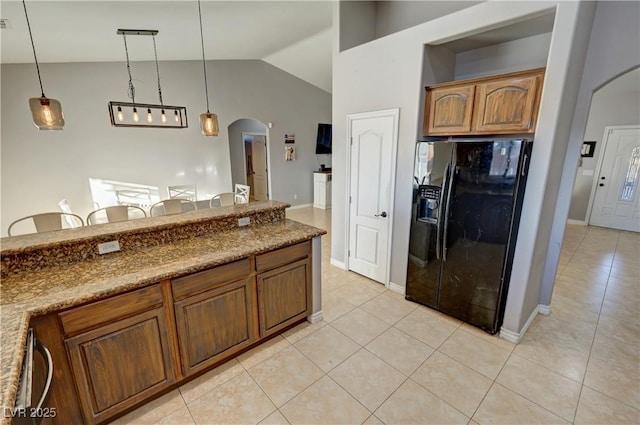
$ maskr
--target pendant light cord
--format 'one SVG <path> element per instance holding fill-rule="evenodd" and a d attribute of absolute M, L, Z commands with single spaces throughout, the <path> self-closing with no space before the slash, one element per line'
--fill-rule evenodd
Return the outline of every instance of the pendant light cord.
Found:
<path fill-rule="evenodd" d="M 124 42 L 126 58 L 127 69 L 129 78 L 128 87 L 128 97 L 132 98 L 132 103 L 136 104 L 135 103 L 135 89 L 132 81 L 132 77 L 130 67 L 130 63 L 129 59 L 127 43 L 126 38 L 126 34 L 123 34 L 123 38 Z"/>
<path fill-rule="evenodd" d="M 200 27 L 201 42 L 202 50 L 203 65 L 205 85 L 205 89 L 207 109 L 207 113 L 210 113 L 209 108 L 209 101 L 208 90 L 207 77 L 205 57 L 204 48 L 203 33 L 202 22 L 201 9 L 200 0 L 198 0 L 199 19 Z"/>
<path fill-rule="evenodd" d="M 151 37 L 153 38 L 154 53 L 155 61 L 157 76 L 157 83 L 158 87 L 159 99 L 161 106 L 163 106 L 163 102 L 161 88 L 159 70 L 156 45 L 155 35 Z"/>
<path fill-rule="evenodd" d="M 26 7 L 25 0 L 23 0 L 23 5 L 29 33 L 33 51 L 38 78 L 41 90 L 42 98 L 46 97 L 44 93 L 41 77 L 40 73 L 39 66 L 37 59 L 35 47 L 33 39 L 29 20 Z"/>

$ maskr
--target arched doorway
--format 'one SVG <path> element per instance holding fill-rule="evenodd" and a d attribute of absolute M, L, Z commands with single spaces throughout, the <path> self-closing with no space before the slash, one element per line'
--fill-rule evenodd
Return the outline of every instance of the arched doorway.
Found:
<path fill-rule="evenodd" d="M 259 121 L 253 119 L 243 118 L 235 121 L 228 126 L 232 182 L 251 186 L 250 199 L 258 201 L 268 200 L 271 192 L 269 158 L 268 131 L 267 126 Z"/>
<path fill-rule="evenodd" d="M 610 149 L 618 149 L 617 143 L 606 143 L 611 131 L 604 131 L 615 126 L 627 127 L 640 125 L 640 104 L 638 100 L 640 95 L 640 68 L 636 68 L 618 76 L 599 88 L 593 93 L 583 140 L 587 143 L 591 142 L 594 146 L 592 151 L 583 150 L 579 163 L 576 175 L 569 213 L 569 223 L 576 224 L 593 224 L 606 227 L 620 228 L 612 224 L 608 225 L 606 220 L 602 221 L 591 222 L 594 201 L 599 192 L 613 187 L 616 182 L 611 179 L 611 172 L 607 173 L 601 167 L 606 158 L 604 146 Z M 631 209 L 627 214 L 631 214 L 629 221 L 636 222 L 638 196 L 634 194 L 638 181 L 637 169 L 635 173 L 625 172 L 635 163 L 627 157 L 616 162 L 617 166 L 626 166 L 624 175 L 629 174 L 623 183 L 629 186 L 631 199 L 625 199 L 620 190 L 621 201 Z M 595 208 L 596 214 L 600 214 L 602 208 Z M 614 216 L 622 217 L 619 210 Z M 619 156 L 620 152 L 613 152 L 613 156 Z M 637 168 L 637 158 L 635 162 Z M 630 228 L 626 230 L 636 230 Z"/>

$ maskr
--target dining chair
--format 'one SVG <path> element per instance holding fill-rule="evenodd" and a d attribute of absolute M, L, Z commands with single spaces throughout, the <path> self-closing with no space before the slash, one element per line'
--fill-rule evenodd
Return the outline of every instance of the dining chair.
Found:
<path fill-rule="evenodd" d="M 191 185 L 175 185 L 167 187 L 168 191 L 168 195 L 170 199 L 177 198 L 181 198 L 196 202 L 197 198 L 196 184 Z"/>
<path fill-rule="evenodd" d="M 177 198 L 172 199 L 166 199 L 158 202 L 154 204 L 150 207 L 150 216 L 154 217 L 157 216 L 179 214 L 185 212 L 198 210 L 196 203 L 187 199 Z"/>
<path fill-rule="evenodd" d="M 39 233 L 50 231 L 59 230 L 66 228 L 79 227 L 84 226 L 84 222 L 81 217 L 73 213 L 59 212 L 48 212 L 27 216 L 16 220 L 9 225 L 7 232 L 9 237 L 15 234 L 14 226 L 18 225 L 25 224 L 30 220 L 35 227 L 35 233 Z M 28 231 L 26 232 L 19 232 L 20 234 L 33 233 Z"/>
<path fill-rule="evenodd" d="M 249 202 L 250 194 L 250 186 L 241 184 L 235 184 L 235 195 L 234 200 L 235 204 L 242 204 L 247 203 Z"/>
<path fill-rule="evenodd" d="M 87 216 L 86 225 L 92 225 L 104 223 L 120 222 L 140 218 L 145 218 L 147 215 L 143 208 L 131 205 L 118 205 L 101 208 L 93 211 Z"/>
<path fill-rule="evenodd" d="M 227 192 L 225 193 L 221 193 L 216 195 L 211 198 L 210 203 L 211 208 L 217 207 L 221 207 L 225 206 L 234 205 L 235 193 L 231 192 Z"/>

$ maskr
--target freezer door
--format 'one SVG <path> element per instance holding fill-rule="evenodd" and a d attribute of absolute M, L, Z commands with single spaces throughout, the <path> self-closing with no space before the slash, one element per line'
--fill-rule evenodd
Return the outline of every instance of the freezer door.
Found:
<path fill-rule="evenodd" d="M 437 309 L 438 289 L 440 283 L 442 234 L 442 187 L 447 166 L 450 160 L 453 144 L 447 143 L 419 142 L 416 146 L 416 156 L 414 170 L 414 188 L 410 231 L 409 254 L 407 273 L 406 299 L 432 307 Z M 428 205 L 438 205 L 438 211 L 430 210 Z"/>
<path fill-rule="evenodd" d="M 442 274 L 437 308 L 441 311 L 494 333 L 503 279 L 503 269 L 511 227 L 515 188 L 518 175 L 518 165 L 522 142 L 516 141 L 499 141 L 455 143 L 451 187 L 448 193 L 448 212 L 445 218 L 444 250 L 446 254 L 442 266 Z"/>

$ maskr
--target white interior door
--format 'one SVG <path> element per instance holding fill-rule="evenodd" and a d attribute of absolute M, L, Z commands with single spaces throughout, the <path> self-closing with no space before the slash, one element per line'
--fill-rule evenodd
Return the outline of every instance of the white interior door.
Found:
<path fill-rule="evenodd" d="M 399 111 L 395 109 L 386 111 L 349 115 L 348 120 L 350 141 L 349 198 L 349 237 L 348 268 L 369 278 L 387 284 L 388 280 L 391 222 L 393 215 L 392 210 Z"/>
<path fill-rule="evenodd" d="M 264 201 L 268 199 L 268 187 L 266 147 L 266 136 L 254 136 L 252 143 L 253 165 L 253 173 L 254 192 L 252 197 L 257 201 Z"/>
<path fill-rule="evenodd" d="M 622 128 L 611 128 L 606 131 L 603 146 L 604 150 L 595 184 L 595 190 L 589 224 L 623 230 L 640 232 L 640 188 L 638 182 L 640 178 L 640 127 L 628 127 Z"/>

